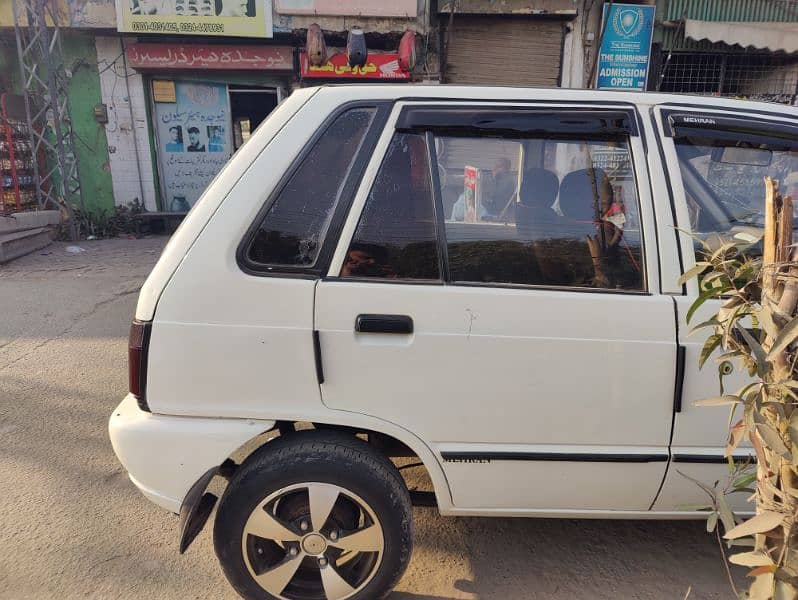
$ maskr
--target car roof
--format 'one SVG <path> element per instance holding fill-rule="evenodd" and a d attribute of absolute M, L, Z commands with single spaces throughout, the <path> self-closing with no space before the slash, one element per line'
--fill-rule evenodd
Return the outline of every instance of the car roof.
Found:
<path fill-rule="evenodd" d="M 542 101 L 630 103 L 642 105 L 674 105 L 750 111 L 757 113 L 769 113 L 777 117 L 798 118 L 798 107 L 766 102 L 684 94 L 667 94 L 655 92 L 637 92 L 560 88 L 526 88 L 520 87 L 411 84 L 328 84 L 321 86 L 320 92 L 325 95 L 330 94 L 338 96 L 344 101 L 364 99 L 375 99 L 398 100 L 407 99 L 501 101 Z"/>

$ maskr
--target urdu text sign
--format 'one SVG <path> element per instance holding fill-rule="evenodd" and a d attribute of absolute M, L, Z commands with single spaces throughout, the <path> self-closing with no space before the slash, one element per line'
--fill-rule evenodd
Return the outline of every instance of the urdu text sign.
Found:
<path fill-rule="evenodd" d="M 645 89 L 648 71 L 651 44 L 656 6 L 613 4 L 611 8 L 605 3 L 603 20 L 604 34 L 600 50 L 596 88 L 600 89 L 633 90 L 641 91 Z"/>

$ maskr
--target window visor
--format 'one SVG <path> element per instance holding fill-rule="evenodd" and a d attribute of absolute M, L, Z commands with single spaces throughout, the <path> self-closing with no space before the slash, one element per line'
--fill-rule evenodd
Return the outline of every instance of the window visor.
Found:
<path fill-rule="evenodd" d="M 706 137 L 734 142 L 748 142 L 754 144 L 764 144 L 771 148 L 798 149 L 798 124 L 768 121 L 746 118 L 719 116 L 713 114 L 691 113 L 668 113 L 665 127 L 666 135 L 677 138 L 692 137 Z"/>
<path fill-rule="evenodd" d="M 583 137 L 587 134 L 592 139 L 616 139 L 620 136 L 637 135 L 637 126 L 632 111 L 552 108 L 532 108 L 528 109 L 513 107 L 458 108 L 414 106 L 404 108 L 396 124 L 396 130 L 404 132 L 433 131 L 450 135 L 492 135 L 499 134 L 509 137 L 529 137 L 566 139 L 575 136 Z"/>

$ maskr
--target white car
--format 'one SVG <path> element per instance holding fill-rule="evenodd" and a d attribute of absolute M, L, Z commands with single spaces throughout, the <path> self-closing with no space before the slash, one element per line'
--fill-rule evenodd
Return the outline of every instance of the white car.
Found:
<path fill-rule="evenodd" d="M 696 262 L 693 237 L 755 239 L 761 231 L 765 174 L 786 181 L 798 168 L 798 108 L 713 98 L 555 89 L 351 85 L 300 89 L 283 102 L 213 181 L 172 238 L 141 291 L 130 335 L 130 392 L 110 417 L 110 440 L 133 482 L 152 502 L 181 515 L 181 552 L 201 530 L 218 498 L 206 488 L 226 479 L 213 530 L 215 550 L 229 581 L 244 598 L 317 599 L 380 598 L 399 581 L 412 553 L 412 503 L 435 505 L 443 515 L 593 518 L 699 518 L 683 505 L 706 503 L 702 491 L 682 474 L 710 483 L 725 476 L 726 409 L 693 406 L 696 399 L 718 395 L 717 367 L 697 368 L 703 335 L 688 336 L 687 312 L 698 293 L 697 281 L 676 282 Z M 410 492 L 394 459 L 411 456 L 423 465 L 433 489 Z M 693 319 L 701 322 L 718 307 L 706 303 Z"/>

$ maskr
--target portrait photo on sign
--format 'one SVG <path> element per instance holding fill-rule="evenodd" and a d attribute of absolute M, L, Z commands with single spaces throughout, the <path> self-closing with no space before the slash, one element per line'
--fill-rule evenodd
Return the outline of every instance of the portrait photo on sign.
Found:
<path fill-rule="evenodd" d="M 222 125 L 207 125 L 208 152 L 225 152 L 225 127 Z"/>
<path fill-rule="evenodd" d="M 200 129 L 196 126 L 193 125 L 188 127 L 187 131 L 189 140 L 189 144 L 187 148 L 188 152 L 206 152 L 206 146 L 200 135 Z"/>
<path fill-rule="evenodd" d="M 224 17 L 255 17 L 255 0 L 215 0 L 216 15 Z"/>
<path fill-rule="evenodd" d="M 166 152 L 183 152 L 184 150 L 182 127 L 177 125 L 169 127 L 169 138 L 165 145 Z"/>
<path fill-rule="evenodd" d="M 175 13 L 179 16 L 204 16 L 206 17 L 215 16 L 215 11 L 214 0 L 175 0 Z"/>
<path fill-rule="evenodd" d="M 130 13 L 134 15 L 174 15 L 175 11 L 174 0 L 129 0 Z"/>

